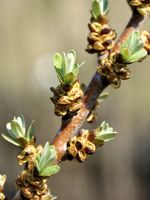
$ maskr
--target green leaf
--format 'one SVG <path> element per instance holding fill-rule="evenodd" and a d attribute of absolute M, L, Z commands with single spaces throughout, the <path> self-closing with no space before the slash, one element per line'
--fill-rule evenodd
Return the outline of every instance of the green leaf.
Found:
<path fill-rule="evenodd" d="M 66 57 L 66 74 L 74 71 L 74 67 L 76 63 L 75 64 L 76 60 L 76 54 L 74 50 L 72 50 L 66 55 L 64 54 L 65 59 Z"/>
<path fill-rule="evenodd" d="M 24 137 L 25 133 L 23 132 L 22 127 L 20 127 L 19 123 L 13 120 L 11 123 L 11 130 L 14 134 L 16 137 L 17 138 L 19 138 Z"/>
<path fill-rule="evenodd" d="M 66 84 L 72 85 L 77 79 L 77 78 L 79 71 L 80 66 L 81 68 L 81 63 L 80 65 L 76 63 L 76 54 L 74 50 L 72 50 L 67 53 L 68 54 L 63 53 L 63 55 L 62 55 L 58 53 L 55 54 L 54 57 L 53 61 L 55 70 L 56 70 L 57 76 L 60 82 L 65 85 Z"/>
<path fill-rule="evenodd" d="M 44 149 L 43 150 L 43 154 L 42 152 L 41 158 L 39 164 L 40 169 L 41 171 L 45 168 L 55 160 L 56 154 L 55 147 L 51 145 L 49 145 L 48 141 L 45 145 Z"/>
<path fill-rule="evenodd" d="M 122 45 L 123 48 L 129 49 L 129 50 L 131 54 L 131 55 L 142 49 L 144 45 L 142 40 L 141 39 L 140 32 L 138 31 L 133 31 L 135 32 L 131 33 L 127 39 Z"/>
<path fill-rule="evenodd" d="M 16 139 L 16 135 L 14 133 L 11 129 L 11 123 L 7 123 L 6 126 L 7 131 L 9 134 L 11 138 Z"/>
<path fill-rule="evenodd" d="M 25 145 L 32 140 L 33 143 L 33 134 L 34 130 L 33 125 L 33 121 L 29 127 L 28 131 L 26 133 L 26 130 L 25 121 L 23 116 L 20 117 L 14 117 L 12 121 L 6 124 L 6 128 L 8 133 L 8 135 L 4 134 L 2 134 L 2 137 L 7 141 L 17 146 L 24 147 L 24 145 Z"/>
<path fill-rule="evenodd" d="M 144 48 L 140 50 L 132 55 L 127 61 L 129 63 L 137 62 L 142 60 L 147 54 L 147 52 Z"/>
<path fill-rule="evenodd" d="M 54 55 L 53 61 L 54 65 L 56 68 L 57 69 L 61 69 L 62 62 L 63 60 L 61 54 L 57 53 Z"/>
<path fill-rule="evenodd" d="M 142 40 L 141 39 L 140 33 L 139 31 L 136 31 L 132 32 L 126 40 L 121 46 L 121 49 L 120 54 L 123 61 L 123 62 L 128 64 L 131 63 L 140 61 L 147 55 L 147 51 L 143 48 L 144 46 L 144 44 Z"/>
<path fill-rule="evenodd" d="M 34 125 L 34 120 L 33 120 L 30 125 L 26 134 L 26 137 L 29 141 L 33 139 L 34 133 L 35 132 Z"/>
<path fill-rule="evenodd" d="M 108 0 L 94 0 L 92 4 L 92 10 L 91 11 L 93 18 L 97 20 L 99 16 L 102 16 L 106 15 L 109 9 L 108 4 Z"/>
<path fill-rule="evenodd" d="M 114 139 L 114 138 L 117 134 L 117 132 L 113 131 L 113 128 L 109 126 L 109 124 L 104 121 L 98 129 L 96 129 L 96 138 L 94 139 L 99 140 L 106 142 L 108 142 Z"/>
<path fill-rule="evenodd" d="M 111 131 L 106 133 L 101 134 L 100 139 L 106 142 L 113 140 L 117 133 L 112 133 Z"/>
<path fill-rule="evenodd" d="M 26 128 L 25 120 L 23 115 L 20 116 L 16 118 L 14 116 L 14 121 L 15 121 L 19 124 L 21 128 L 23 133 L 25 134 L 26 130 L 25 126 Z"/>
<path fill-rule="evenodd" d="M 60 169 L 60 166 L 58 165 L 53 165 L 48 167 L 47 167 L 40 172 L 40 176 L 50 176 L 57 173 Z"/>
<path fill-rule="evenodd" d="M 100 3 L 101 15 L 105 15 L 108 11 L 109 10 L 108 3 L 109 3 L 108 0 L 100 0 Z"/>
<path fill-rule="evenodd" d="M 92 12 L 91 10 L 93 18 L 96 19 L 99 17 L 101 12 L 100 9 L 99 1 L 98 0 L 94 0 L 92 4 Z"/>
<path fill-rule="evenodd" d="M 20 146 L 18 142 L 14 139 L 4 134 L 1 134 L 4 139 L 8 142 L 11 143 L 16 146 Z"/>
<path fill-rule="evenodd" d="M 53 174 L 58 172 L 60 168 L 59 166 L 55 164 L 56 158 L 56 151 L 54 146 L 53 145 L 49 145 L 49 143 L 47 142 L 44 147 L 43 152 L 41 154 L 37 156 L 36 161 L 36 167 L 40 176 L 49 176 Z"/>

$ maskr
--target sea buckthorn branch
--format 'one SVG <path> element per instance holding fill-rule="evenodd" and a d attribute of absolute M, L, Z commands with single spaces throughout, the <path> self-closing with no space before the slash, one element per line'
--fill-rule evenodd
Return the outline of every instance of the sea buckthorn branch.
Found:
<path fill-rule="evenodd" d="M 83 103 L 81 108 L 78 112 L 73 118 L 65 120 L 63 119 L 62 123 L 62 127 L 60 129 L 53 142 L 51 143 L 56 146 L 55 147 L 57 151 L 57 158 L 60 162 L 66 150 L 66 146 L 68 141 L 75 135 L 77 134 L 85 121 L 90 111 L 93 107 L 94 106 L 96 101 L 100 94 L 109 84 L 107 80 L 102 76 L 101 76 L 96 72 L 91 81 L 85 92 L 83 100 Z"/>
<path fill-rule="evenodd" d="M 62 118 L 62 125 L 58 132 L 58 133 L 52 143 L 53 144 L 55 145 L 57 152 L 57 158 L 59 162 L 60 162 L 63 157 L 65 153 L 67 148 L 67 144 L 73 136 L 77 135 L 91 110 L 95 104 L 97 99 L 102 92 L 110 83 L 106 76 L 105 76 L 97 71 L 96 71 L 84 94 L 83 101 L 83 103 L 80 109 L 74 117 L 70 119 Z M 119 54 L 122 47 L 122 45 L 129 37 L 134 31 L 139 30 L 142 26 L 142 25 L 147 18 L 148 16 L 140 13 L 133 9 L 132 15 L 126 27 L 116 43 L 114 45 L 111 51 L 111 53 Z M 99 56 L 99 60 L 103 58 L 103 54 Z"/>
<path fill-rule="evenodd" d="M 53 141 L 51 145 L 47 142 L 44 147 L 36 144 L 34 133 L 33 122 L 31 124 L 28 129 L 26 129 L 24 117 L 15 117 L 11 122 L 7 123 L 6 128 L 8 132 L 7 134 L 2 134 L 3 138 L 21 149 L 17 157 L 18 163 L 20 165 L 24 165 L 24 169 L 17 178 L 16 185 L 18 186 L 19 190 L 13 200 L 23 200 L 27 199 L 36 200 L 51 200 L 56 199 L 51 194 L 47 184 L 47 179 L 52 175 L 58 172 L 60 167 L 59 167 L 58 163 L 64 160 L 71 160 L 76 159 L 80 162 L 85 161 L 87 157 L 95 152 L 97 148 L 102 146 L 106 142 L 112 140 L 117 134 L 105 121 L 97 128 L 93 130 L 87 130 L 81 129 L 83 124 L 93 112 L 96 107 L 100 95 L 106 87 L 111 84 L 116 88 L 120 87 L 121 81 L 130 78 L 130 71 L 128 67 L 129 64 L 140 61 L 150 54 L 150 33 L 147 31 L 140 32 L 140 27 L 148 16 L 150 12 L 150 0 L 129 0 L 127 1 L 132 10 L 132 16 L 127 26 L 117 42 L 115 42 L 116 37 L 116 33 L 109 25 L 107 16 L 108 10 L 108 0 L 93 0 L 91 12 L 92 16 L 89 26 L 88 46 L 86 50 L 89 53 L 96 53 L 98 56 L 98 65 L 95 73 L 86 90 L 83 93 L 78 77 L 79 69 L 82 64 L 77 64 L 75 51 L 71 50 L 66 54 L 55 54 L 54 59 L 54 65 L 60 84 L 57 88 L 50 88 L 54 95 L 51 99 L 55 106 L 55 114 L 62 117 L 62 125 Z M 1 198 L 5 199 L 3 192 L 5 177 L 0 177 L 0 192 Z"/>

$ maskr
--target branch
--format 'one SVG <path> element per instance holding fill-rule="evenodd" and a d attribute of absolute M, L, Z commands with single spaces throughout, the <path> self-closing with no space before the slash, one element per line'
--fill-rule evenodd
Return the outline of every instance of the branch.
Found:
<path fill-rule="evenodd" d="M 62 125 L 58 133 L 52 143 L 56 147 L 57 153 L 57 158 L 58 162 L 60 162 L 66 150 L 66 145 L 69 140 L 76 134 L 77 134 L 80 129 L 82 126 L 90 111 L 94 105 L 97 99 L 101 93 L 109 84 L 105 77 L 101 76 L 96 72 L 93 77 L 85 93 L 83 100 L 83 104 L 77 115 L 75 116 L 71 119 L 65 120 L 67 119 L 62 119 Z M 115 52 L 119 52 L 121 44 L 123 43 L 130 34 L 132 32 L 136 29 L 139 29 L 145 20 L 146 18 L 136 12 L 134 12 L 128 24 L 120 37 L 113 50 Z"/>
<path fill-rule="evenodd" d="M 72 137 L 76 134 L 78 133 L 88 115 L 90 110 L 91 110 L 95 103 L 97 98 L 98 98 L 100 93 L 109 85 L 108 81 L 103 77 L 102 77 L 97 73 L 95 73 L 85 93 L 83 101 L 83 104 L 77 115 L 71 119 L 62 121 L 62 126 L 59 133 L 57 135 L 54 140 L 52 144 L 56 146 L 55 147 L 57 151 L 58 161 L 60 161 L 64 154 L 66 150 L 66 144 L 70 139 Z"/>

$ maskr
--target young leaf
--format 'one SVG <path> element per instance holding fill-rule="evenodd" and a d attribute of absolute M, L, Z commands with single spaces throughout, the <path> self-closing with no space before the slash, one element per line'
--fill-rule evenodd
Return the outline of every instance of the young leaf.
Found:
<path fill-rule="evenodd" d="M 7 141 L 17 146 L 24 147 L 24 145 L 31 141 L 33 141 L 33 131 L 34 133 L 33 125 L 33 121 L 31 124 L 27 132 L 26 133 L 25 121 L 23 116 L 19 117 L 14 117 L 12 121 L 6 124 L 6 128 L 8 133 L 8 135 L 4 134 L 2 134 L 2 137 Z"/>
<path fill-rule="evenodd" d="M 17 138 L 19 138 L 24 137 L 25 133 L 24 133 L 22 128 L 19 123 L 13 120 L 11 123 L 11 130 L 16 137 Z"/>
<path fill-rule="evenodd" d="M 34 120 L 33 120 L 30 125 L 26 133 L 26 137 L 29 141 L 33 139 L 35 129 L 34 128 Z"/>
<path fill-rule="evenodd" d="M 79 72 L 79 68 L 80 68 L 82 64 L 80 64 L 80 65 L 76 63 L 76 54 L 74 50 L 72 50 L 67 53 L 68 54 L 63 53 L 63 55 L 62 55 L 58 53 L 55 54 L 54 57 L 53 61 L 54 65 L 57 75 L 58 78 L 61 83 L 65 85 L 72 85 L 77 79 L 77 77 Z"/>
<path fill-rule="evenodd" d="M 74 69 L 76 59 L 76 55 L 75 51 L 71 50 L 73 51 L 70 51 L 66 56 L 64 53 L 64 56 L 66 60 L 66 74 L 71 72 L 75 70 Z"/>
<path fill-rule="evenodd" d="M 102 16 L 106 15 L 109 9 L 108 6 L 108 0 L 94 0 L 92 4 L 92 8 L 91 12 L 94 19 L 97 20 L 99 16 Z"/>
<path fill-rule="evenodd" d="M 96 129 L 96 135 L 95 140 L 99 140 L 101 141 L 108 142 L 114 139 L 114 138 L 117 134 L 117 132 L 113 131 L 113 128 L 109 126 L 109 124 L 104 121 L 98 129 Z"/>
<path fill-rule="evenodd" d="M 16 139 L 16 137 L 14 133 L 11 128 L 11 123 L 7 123 L 6 126 L 7 131 L 9 134 L 11 138 Z"/>
<path fill-rule="evenodd" d="M 40 171 L 41 171 L 45 168 L 51 163 L 55 160 L 56 154 L 56 152 L 54 146 L 49 145 L 49 143 L 47 142 L 44 147 L 43 152 L 41 155 L 40 161 L 39 163 Z"/>
<path fill-rule="evenodd" d="M 61 69 L 62 62 L 62 58 L 61 54 L 57 53 L 54 55 L 53 61 L 54 65 L 56 68 L 57 69 Z"/>
<path fill-rule="evenodd" d="M 16 119 L 14 116 L 14 121 L 15 121 L 19 124 L 21 128 L 23 133 L 25 134 L 26 130 L 25 126 L 26 128 L 25 120 L 23 115 L 20 116 L 19 115 Z"/>
<path fill-rule="evenodd" d="M 64 68 L 62 68 L 63 59 L 61 54 L 57 53 L 54 55 L 53 62 L 54 66 L 59 80 L 61 81 L 59 82 L 63 82 L 63 74 L 65 73 Z"/>
<path fill-rule="evenodd" d="M 129 58 L 127 62 L 130 63 L 141 61 L 147 54 L 147 52 L 143 47 L 142 49 L 135 53 Z"/>
<path fill-rule="evenodd" d="M 92 4 L 92 10 L 91 10 L 93 18 L 96 19 L 100 16 L 100 8 L 99 1 L 98 0 L 94 0 Z"/>
<path fill-rule="evenodd" d="M 141 39 L 140 33 L 139 31 L 136 31 L 132 32 L 126 40 L 121 46 L 121 49 L 120 54 L 123 61 L 123 62 L 128 64 L 131 63 L 140 61 L 147 55 L 147 51 L 143 48 L 144 46 L 144 44 L 142 40 Z"/>
<path fill-rule="evenodd" d="M 55 147 L 51 145 L 50 146 L 48 142 L 47 142 L 44 147 L 42 154 L 37 156 L 36 161 L 36 167 L 39 174 L 39 176 L 49 176 L 53 174 L 58 172 L 60 168 L 56 163 L 55 165 L 56 156 L 56 152 Z"/>
<path fill-rule="evenodd" d="M 50 176 L 57 173 L 60 169 L 60 166 L 58 165 L 54 165 L 47 167 L 43 169 L 40 173 L 40 176 Z"/>
<path fill-rule="evenodd" d="M 108 4 L 108 0 L 100 0 L 100 3 L 101 15 L 105 15 L 108 11 L 109 9 Z"/>
<path fill-rule="evenodd" d="M 20 144 L 14 139 L 4 134 L 1 134 L 4 139 L 8 142 L 16 146 L 20 146 Z"/>

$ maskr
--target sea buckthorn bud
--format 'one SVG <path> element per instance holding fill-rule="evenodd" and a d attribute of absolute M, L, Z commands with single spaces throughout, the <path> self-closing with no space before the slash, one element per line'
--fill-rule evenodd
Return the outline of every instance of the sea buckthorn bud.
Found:
<path fill-rule="evenodd" d="M 88 37 L 87 39 L 89 43 L 87 49 L 88 52 L 91 53 L 97 53 L 104 54 L 106 50 L 107 51 L 112 49 L 114 45 L 114 41 L 116 37 L 116 34 L 114 30 L 109 27 L 108 22 L 101 24 L 102 23 L 98 21 L 94 21 L 89 24 L 89 28 L 90 32 Z"/>
<path fill-rule="evenodd" d="M 80 162 L 82 162 L 86 160 L 88 155 L 90 155 L 94 153 L 96 149 L 95 143 L 94 145 L 89 139 L 89 131 L 83 129 L 78 136 L 73 137 L 73 139 L 68 143 L 67 148 L 67 154 L 66 156 L 68 160 L 73 160 L 73 158 L 75 158 Z"/>
<path fill-rule="evenodd" d="M 52 88 L 51 87 L 51 91 L 54 93 L 54 97 L 51 98 L 52 101 L 55 105 L 55 114 L 58 116 L 64 116 L 68 114 L 74 114 L 81 108 L 82 104 L 83 91 L 81 90 L 80 85 L 78 82 L 75 82 L 72 86 L 68 87 L 65 86 L 61 84 L 56 89 Z"/>
<path fill-rule="evenodd" d="M 129 69 L 126 64 L 122 63 L 118 60 L 118 55 L 111 53 L 109 56 L 103 59 L 99 60 L 99 65 L 97 69 L 98 73 L 99 73 L 107 78 L 107 80 L 111 83 L 114 88 L 119 88 L 121 84 L 121 80 L 126 80 L 130 78 L 131 71 Z"/>

